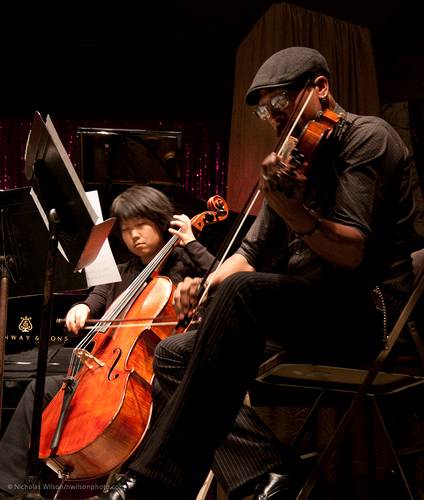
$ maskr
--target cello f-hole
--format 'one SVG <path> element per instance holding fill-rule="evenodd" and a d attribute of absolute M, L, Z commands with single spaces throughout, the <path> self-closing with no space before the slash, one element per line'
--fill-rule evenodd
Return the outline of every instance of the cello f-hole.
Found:
<path fill-rule="evenodd" d="M 122 354 L 122 352 L 120 348 L 115 348 L 117 349 L 113 350 L 113 354 L 117 352 L 118 354 L 116 358 L 109 371 L 108 376 L 108 380 L 112 381 L 113 380 L 119 377 L 119 373 L 117 373 L 113 376 L 112 377 L 112 373 Z"/>

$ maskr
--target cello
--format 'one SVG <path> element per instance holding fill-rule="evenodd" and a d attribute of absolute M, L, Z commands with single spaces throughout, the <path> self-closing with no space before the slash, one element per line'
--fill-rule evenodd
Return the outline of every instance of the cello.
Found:
<path fill-rule="evenodd" d="M 173 236 L 129 286 L 111 305 L 101 318 L 73 351 L 68 371 L 61 388 L 43 412 L 40 439 L 39 456 L 61 477 L 68 479 L 91 479 L 104 476 L 116 469 L 130 457 L 142 441 L 148 426 L 152 409 L 151 386 L 153 375 L 153 354 L 158 341 L 174 333 L 177 320 L 172 304 L 174 286 L 168 277 L 160 276 L 160 269 L 179 241 L 178 236 Z M 208 200 L 208 210 L 191 219 L 192 228 L 199 233 L 207 225 L 224 220 L 228 214 L 228 206 L 220 196 L 214 196 Z"/>

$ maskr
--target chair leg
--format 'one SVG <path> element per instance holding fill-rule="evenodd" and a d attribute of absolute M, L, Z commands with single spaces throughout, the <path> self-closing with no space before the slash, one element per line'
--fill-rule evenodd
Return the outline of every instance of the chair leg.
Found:
<path fill-rule="evenodd" d="M 419 281 L 401 312 L 390 333 L 387 338 L 385 346 L 377 356 L 354 397 L 353 398 L 349 407 L 340 421 L 332 437 L 326 446 L 306 482 L 297 496 L 297 500 L 305 500 L 309 497 L 320 475 L 326 461 L 333 453 L 350 425 L 351 419 L 362 403 L 367 393 L 368 389 L 373 382 L 403 330 L 409 319 L 412 312 L 424 290 L 424 272 L 420 277 Z"/>
<path fill-rule="evenodd" d="M 409 320 L 407 324 L 410 335 L 414 342 L 417 352 L 420 363 L 420 373 L 424 375 L 424 345 L 422 340 L 417 329 L 415 321 Z"/>
<path fill-rule="evenodd" d="M 416 498 L 412 492 L 402 466 L 399 459 L 398 454 L 393 444 L 393 442 L 386 426 L 383 416 L 381 412 L 378 404 L 375 398 L 372 398 L 374 408 L 383 432 L 390 450 L 393 460 L 403 484 L 405 492 L 410 500 L 414 500 Z"/>
<path fill-rule="evenodd" d="M 324 390 L 321 390 L 319 394 L 314 403 L 309 411 L 300 428 L 292 440 L 290 446 L 293 449 L 297 450 L 306 434 L 311 422 L 316 416 L 321 406 L 321 402 L 324 396 L 325 392 Z"/>

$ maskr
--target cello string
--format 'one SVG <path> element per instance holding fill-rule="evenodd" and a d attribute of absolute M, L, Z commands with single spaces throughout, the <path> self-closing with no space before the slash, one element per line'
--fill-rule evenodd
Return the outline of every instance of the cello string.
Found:
<path fill-rule="evenodd" d="M 80 358 L 76 354 L 80 349 L 85 350 L 95 336 L 101 329 L 106 330 L 110 325 L 106 326 L 107 321 L 116 317 L 128 304 L 134 297 L 135 293 L 142 290 L 142 285 L 153 272 L 172 249 L 179 238 L 174 234 L 146 267 L 133 281 L 112 304 L 112 305 L 102 318 L 102 323 L 106 323 L 101 325 L 97 323 L 86 335 L 73 351 L 70 362 L 70 366 L 68 371 L 68 375 L 74 377 L 76 373 L 80 370 L 82 363 Z"/>
<path fill-rule="evenodd" d="M 113 319 L 117 316 L 133 297 L 134 293 L 139 290 L 141 286 L 152 273 L 170 250 L 171 250 L 178 238 L 174 235 L 156 255 L 148 265 L 141 272 L 112 304 L 108 309 L 108 311 L 102 316 L 101 321 L 106 322 Z"/>
<path fill-rule="evenodd" d="M 98 322 L 90 330 L 82 340 L 75 348 L 71 356 L 70 365 L 68 371 L 68 375 L 74 377 L 81 367 L 82 363 L 80 358 L 75 354 L 79 350 L 85 350 L 92 340 L 94 336 L 102 330 L 109 328 L 111 324 L 107 325 L 108 321 L 114 319 L 129 303 L 135 296 L 135 292 L 142 292 L 142 285 L 154 271 L 158 268 L 161 263 L 171 251 L 175 244 L 179 239 L 177 235 L 173 235 L 145 268 L 122 293 L 114 302 L 102 318 L 102 325 Z"/>
<path fill-rule="evenodd" d="M 160 251 L 159 251 L 151 262 L 127 288 L 123 293 L 109 309 L 102 318 L 101 323 L 108 323 L 110 317 L 110 323 L 112 323 L 122 308 L 126 306 L 133 296 L 134 292 L 139 290 L 140 286 L 140 282 L 143 283 L 161 263 L 174 246 L 182 229 L 179 229 L 177 235 L 172 236 Z M 207 202 L 209 210 L 216 206 L 212 203 L 217 198 L 221 200 L 221 204 L 216 212 L 216 216 L 219 212 L 220 207 L 225 215 L 220 218 L 226 218 L 228 212 L 228 208 L 224 199 L 217 195 L 216 195 Z M 76 348 L 81 348 L 91 340 L 86 337 Z M 200 232 L 207 223 L 205 218 L 202 225 L 199 228 L 196 224 L 196 229 Z M 204 213 L 202 213 L 193 218 L 192 221 L 199 219 Z M 58 319 L 57 323 L 62 323 L 67 320 Z M 219 217 L 214 217 L 214 222 L 221 220 Z M 95 320 L 96 323 L 101 321 L 99 320 Z M 207 214 L 211 214 L 210 210 Z M 96 330 L 94 327 L 93 332 Z"/>

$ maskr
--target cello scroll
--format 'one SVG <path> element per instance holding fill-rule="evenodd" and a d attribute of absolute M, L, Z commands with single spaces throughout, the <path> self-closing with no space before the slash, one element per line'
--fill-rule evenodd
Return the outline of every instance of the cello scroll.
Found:
<path fill-rule="evenodd" d="M 216 195 L 208 199 L 207 204 L 208 210 L 197 215 L 191 219 L 192 228 L 196 230 L 197 234 L 201 232 L 205 226 L 211 224 L 222 221 L 227 218 L 229 211 L 228 204 L 220 195 Z"/>

